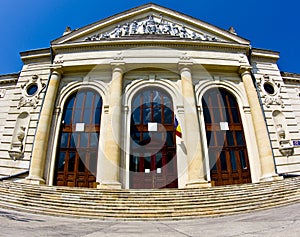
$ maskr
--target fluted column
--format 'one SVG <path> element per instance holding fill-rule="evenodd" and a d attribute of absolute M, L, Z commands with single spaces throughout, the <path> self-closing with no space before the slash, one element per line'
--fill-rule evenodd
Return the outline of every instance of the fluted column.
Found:
<path fill-rule="evenodd" d="M 185 124 L 184 139 L 187 151 L 188 169 L 188 182 L 185 187 L 191 188 L 195 188 L 199 187 L 210 186 L 210 185 L 205 179 L 205 173 L 203 161 L 203 156 L 204 158 L 200 137 L 200 133 L 199 124 L 196 107 L 194 87 L 193 87 L 191 71 L 189 64 L 180 64 L 179 67 L 181 77 L 182 89 L 182 95 L 184 99 L 184 112 Z"/>
<path fill-rule="evenodd" d="M 123 80 L 124 64 L 113 64 L 112 67 L 112 78 L 110 88 L 109 108 L 109 112 L 105 135 L 104 155 L 104 159 L 102 173 L 103 171 L 102 177 L 99 188 L 117 189 L 121 189 L 120 177 L 120 173 L 121 139 L 121 122 L 122 94 L 122 84 Z"/>
<path fill-rule="evenodd" d="M 251 66 L 241 66 L 240 69 L 240 73 L 243 81 L 251 111 L 252 120 L 254 128 L 260 158 L 261 170 L 261 176 L 260 181 L 270 181 L 274 180 L 278 178 L 278 176 L 275 172 L 275 166 L 273 158 L 272 150 L 268 133 L 262 110 L 259 101 L 257 92 L 254 86 L 250 70 L 251 70 Z"/>
<path fill-rule="evenodd" d="M 56 69 L 52 71 L 50 79 L 45 96 L 41 111 L 37 129 L 33 146 L 33 150 L 32 155 L 30 166 L 29 175 L 26 179 L 27 182 L 37 184 L 41 184 L 46 182 L 43 177 L 44 173 L 48 144 L 50 130 L 55 101 L 59 85 L 60 84 L 61 74 L 60 70 Z"/>

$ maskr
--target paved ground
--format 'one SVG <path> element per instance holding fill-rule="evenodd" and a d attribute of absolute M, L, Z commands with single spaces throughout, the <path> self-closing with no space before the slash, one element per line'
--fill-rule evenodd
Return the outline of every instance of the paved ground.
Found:
<path fill-rule="evenodd" d="M 195 236 L 199 236 L 203 237 L 208 236 L 212 237 L 219 236 L 241 236 L 245 237 L 256 236 L 282 236 L 286 237 L 293 236 L 297 237 L 300 236 L 300 203 L 293 205 L 245 214 L 211 218 L 201 218 L 192 220 L 170 221 L 107 221 L 83 219 L 55 217 L 49 216 L 29 214 L 2 209 L 0 209 L 0 236 L 6 237 L 7 236 L 12 237 L 16 236 L 27 237 L 62 236 L 83 237 L 90 237 L 107 236 L 111 237 L 118 236 L 124 236 L 128 237 L 135 236 L 153 236 L 157 237 L 162 236 L 174 237 Z"/>

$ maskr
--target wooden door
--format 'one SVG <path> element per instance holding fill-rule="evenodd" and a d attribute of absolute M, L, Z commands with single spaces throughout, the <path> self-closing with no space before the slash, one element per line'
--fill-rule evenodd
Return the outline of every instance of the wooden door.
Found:
<path fill-rule="evenodd" d="M 154 89 L 149 89 L 141 92 L 134 98 L 132 105 L 133 112 L 131 118 L 131 137 L 130 174 L 130 187 L 139 189 L 148 188 L 178 188 L 177 171 L 176 148 L 175 140 L 174 117 L 172 102 L 169 96 L 162 91 Z M 158 126 L 156 131 L 149 131 L 148 123 L 154 123 Z"/>
<path fill-rule="evenodd" d="M 210 89 L 203 97 L 202 101 L 205 123 L 210 166 L 211 170 L 210 171 L 212 183 L 216 185 L 238 184 L 251 182 L 251 178 L 249 162 L 247 152 L 247 148 L 245 140 L 242 122 L 237 102 L 234 96 L 224 89 Z"/>
<path fill-rule="evenodd" d="M 101 97 L 95 92 L 91 90 L 80 91 L 70 96 L 65 105 L 63 115 L 57 152 L 55 175 L 54 184 L 60 186 L 83 187 L 94 187 L 96 180 L 98 149 L 98 145 L 100 130 L 100 126 L 102 103 Z"/>

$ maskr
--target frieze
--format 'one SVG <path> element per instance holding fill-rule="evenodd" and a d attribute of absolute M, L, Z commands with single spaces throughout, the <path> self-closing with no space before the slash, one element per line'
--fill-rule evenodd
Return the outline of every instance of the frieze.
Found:
<path fill-rule="evenodd" d="M 121 24 L 117 25 L 113 30 L 105 32 L 100 32 L 91 36 L 86 37 L 83 41 L 96 41 L 117 38 L 126 37 L 134 35 L 167 35 L 181 38 L 197 40 L 206 41 L 221 41 L 220 39 L 214 36 L 201 32 L 196 32 L 193 30 L 188 28 L 184 25 L 169 21 L 164 19 L 162 15 L 158 19 L 152 15 L 147 15 L 146 19 L 138 20 L 134 20 L 121 25 Z"/>

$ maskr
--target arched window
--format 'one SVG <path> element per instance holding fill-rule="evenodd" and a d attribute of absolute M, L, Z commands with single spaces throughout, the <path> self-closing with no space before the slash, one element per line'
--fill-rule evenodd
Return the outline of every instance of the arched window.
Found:
<path fill-rule="evenodd" d="M 71 95 L 66 102 L 64 108 L 57 151 L 55 175 L 54 184 L 61 186 L 84 187 L 94 187 L 96 180 L 98 149 L 98 143 L 99 139 L 102 105 L 102 99 L 94 90 L 80 90 Z"/>
<path fill-rule="evenodd" d="M 251 182 L 251 178 L 247 150 L 241 118 L 236 98 L 226 90 L 221 88 L 211 89 L 205 93 L 202 99 L 202 103 L 206 130 L 207 143 L 209 155 L 210 170 L 212 183 L 216 185 L 235 184 Z"/>
<path fill-rule="evenodd" d="M 141 91 L 135 96 L 132 102 L 131 127 L 131 135 L 130 176 L 130 188 L 178 188 L 177 173 L 176 148 L 174 122 L 173 104 L 169 95 L 160 89 L 150 88 Z"/>

